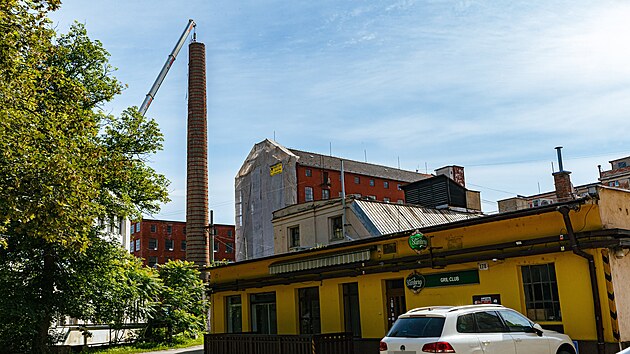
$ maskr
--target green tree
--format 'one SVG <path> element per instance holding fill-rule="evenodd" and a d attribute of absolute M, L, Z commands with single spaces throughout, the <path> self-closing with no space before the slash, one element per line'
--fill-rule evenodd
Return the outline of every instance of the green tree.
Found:
<path fill-rule="evenodd" d="M 158 298 L 159 304 L 154 316 L 148 322 L 148 332 L 157 339 L 165 339 L 170 341 L 174 335 L 181 334 L 194 337 L 205 330 L 205 312 L 207 308 L 204 298 L 204 285 L 196 266 L 191 262 L 176 260 L 158 266 L 158 273 L 163 285 Z"/>
<path fill-rule="evenodd" d="M 114 216 L 137 218 L 144 212 L 156 212 L 160 203 L 168 201 L 166 179 L 146 164 L 147 157 L 162 148 L 162 137 L 155 122 L 140 115 L 135 108 L 128 109 L 118 117 L 105 114 L 99 108 L 122 90 L 122 85 L 110 75 L 114 69 L 108 63 L 108 54 L 100 42 L 90 40 L 84 27 L 77 24 L 65 35 L 57 36 L 50 26 L 47 14 L 60 6 L 59 0 L 5 0 L 0 5 L 0 275 L 3 302 L 0 308 L 0 321 L 15 332 L 1 331 L 0 345 L 8 345 L 19 339 L 25 341 L 29 352 L 42 353 L 47 351 L 51 320 L 67 314 L 83 317 L 97 316 L 100 312 L 83 303 L 89 296 L 72 290 L 89 280 L 90 276 L 76 277 L 84 270 L 81 255 L 89 254 L 99 247 L 96 222 Z"/>

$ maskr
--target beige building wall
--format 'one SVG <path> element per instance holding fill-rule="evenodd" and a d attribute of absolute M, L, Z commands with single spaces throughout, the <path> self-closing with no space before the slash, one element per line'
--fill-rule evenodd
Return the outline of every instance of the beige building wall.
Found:
<path fill-rule="evenodd" d="M 620 337 L 620 341 L 625 342 L 630 341 L 630 304 L 630 277 L 630 254 L 628 254 L 628 250 L 618 250 L 618 252 L 612 251 L 609 254 L 613 288 L 614 288 L 614 297 L 616 305 L 617 315 L 617 320 L 619 328 Z"/>
<path fill-rule="evenodd" d="M 630 196 L 630 191 L 613 188 L 603 187 L 598 187 L 599 198 L 598 205 L 599 205 L 601 221 L 605 229 L 611 229 L 615 228 L 630 229 L 630 205 L 626 202 Z"/>
<path fill-rule="evenodd" d="M 283 253 L 343 242 L 350 241 L 350 239 L 332 240 L 333 233 L 331 219 L 337 217 L 341 217 L 343 213 L 341 199 L 333 200 L 299 204 L 278 211 L 274 213 L 274 219 L 272 220 L 274 232 L 274 246 L 275 254 Z M 353 240 L 370 237 L 369 233 L 359 220 L 352 212 L 350 208 L 351 200 L 346 206 L 347 211 L 346 220 L 346 235 Z M 300 241 L 300 246 L 294 248 L 290 247 L 290 228 L 299 227 Z"/>

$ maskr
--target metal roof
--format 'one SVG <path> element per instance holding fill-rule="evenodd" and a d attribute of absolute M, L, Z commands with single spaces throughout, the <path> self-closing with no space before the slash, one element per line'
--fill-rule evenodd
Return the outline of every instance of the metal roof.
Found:
<path fill-rule="evenodd" d="M 353 173 L 362 175 L 394 180 L 404 182 L 413 182 L 432 177 L 432 175 L 425 174 L 412 171 L 403 170 L 391 167 L 345 159 L 338 157 L 302 151 L 294 149 L 287 149 L 298 156 L 298 164 L 311 167 L 340 171 L 341 167 L 341 161 L 344 160 L 344 172 Z"/>
<path fill-rule="evenodd" d="M 364 200 L 355 200 L 351 207 L 356 214 L 361 218 L 363 222 L 370 232 L 379 235 L 385 235 L 394 233 L 422 228 L 459 221 L 477 218 L 484 215 L 474 213 L 460 212 L 447 209 L 436 209 L 407 204 L 394 204 Z"/>

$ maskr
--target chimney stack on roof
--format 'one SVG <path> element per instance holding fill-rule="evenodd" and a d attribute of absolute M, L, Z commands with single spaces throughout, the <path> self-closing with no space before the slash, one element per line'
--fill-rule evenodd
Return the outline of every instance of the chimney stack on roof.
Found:
<path fill-rule="evenodd" d="M 570 177 L 571 172 L 563 170 L 563 164 L 561 151 L 562 147 L 560 146 L 555 148 L 557 151 L 559 171 L 553 173 L 554 180 L 555 186 L 555 191 L 558 202 L 568 201 L 569 200 L 574 199 L 573 189 Z"/>

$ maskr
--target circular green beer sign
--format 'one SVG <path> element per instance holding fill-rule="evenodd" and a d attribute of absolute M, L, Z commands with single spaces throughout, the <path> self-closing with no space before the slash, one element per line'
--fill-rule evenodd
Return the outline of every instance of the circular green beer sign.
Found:
<path fill-rule="evenodd" d="M 406 287 L 415 293 L 419 293 L 425 286 L 426 281 L 424 277 L 424 276 L 415 272 L 413 273 L 412 273 L 406 277 L 405 282 Z"/>
<path fill-rule="evenodd" d="M 428 246 L 428 240 L 422 233 L 418 232 L 415 233 L 409 237 L 408 242 L 409 245 L 412 250 L 419 251 L 426 249 Z"/>

